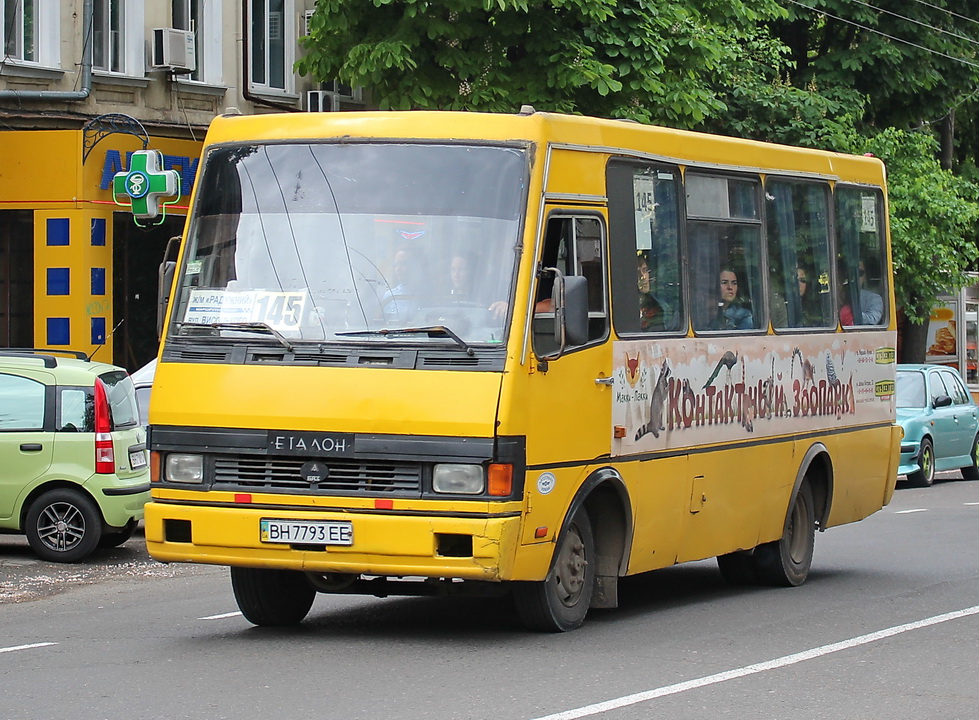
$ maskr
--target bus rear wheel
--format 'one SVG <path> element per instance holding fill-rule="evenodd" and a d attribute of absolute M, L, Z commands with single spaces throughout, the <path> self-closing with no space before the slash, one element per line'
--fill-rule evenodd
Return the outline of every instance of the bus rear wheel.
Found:
<path fill-rule="evenodd" d="M 802 585 L 807 578 L 813 557 L 815 530 L 815 505 L 812 490 L 808 481 L 804 480 L 800 486 L 792 504 L 782 538 L 776 541 L 761 545 L 755 549 L 753 556 L 756 576 L 761 584 L 790 587 Z"/>
<path fill-rule="evenodd" d="M 237 604 L 243 615 L 248 621 L 257 626 L 286 626 L 298 624 L 306 617 L 317 593 L 303 572 L 293 571 L 232 567 L 230 570 L 233 590 Z"/>
<path fill-rule="evenodd" d="M 516 583 L 512 594 L 518 615 L 525 626 L 532 630 L 548 632 L 564 632 L 581 627 L 590 605 L 595 583 L 595 550 L 591 523 L 585 510 L 581 508 L 575 514 L 559 541 L 552 569 L 544 581 Z"/>

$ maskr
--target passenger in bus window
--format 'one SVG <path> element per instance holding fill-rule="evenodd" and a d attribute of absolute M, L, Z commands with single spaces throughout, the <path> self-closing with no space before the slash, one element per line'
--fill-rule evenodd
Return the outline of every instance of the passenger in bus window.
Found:
<path fill-rule="evenodd" d="M 844 275 L 840 274 L 838 288 L 839 319 L 842 326 L 854 326 L 854 317 L 850 297 L 850 291 L 849 284 L 846 280 Z"/>
<path fill-rule="evenodd" d="M 640 252 L 637 256 L 637 267 L 640 317 L 640 330 L 646 332 L 652 332 L 676 329 L 676 322 L 673 310 L 663 301 L 657 298 L 652 291 L 652 285 L 655 279 L 651 275 L 648 264 L 646 253 Z"/>
<path fill-rule="evenodd" d="M 860 306 L 862 318 L 862 324 L 867 325 L 874 325 L 879 324 L 883 316 L 883 301 L 881 295 L 867 288 L 867 269 L 864 261 L 860 259 L 858 270 L 860 294 Z"/>
<path fill-rule="evenodd" d="M 812 274 L 800 265 L 797 269 L 797 280 L 801 311 L 800 326 L 805 327 L 811 327 L 820 326 L 824 324 L 817 291 L 813 286 Z"/>
<path fill-rule="evenodd" d="M 708 328 L 712 330 L 745 330 L 754 328 L 754 323 L 751 311 L 744 306 L 744 301 L 738 297 L 738 280 L 737 275 L 732 269 L 725 267 L 719 272 L 719 282 L 720 298 L 715 316 Z"/>
<path fill-rule="evenodd" d="M 407 246 L 398 249 L 395 253 L 392 264 L 392 283 L 382 297 L 382 307 L 385 320 L 394 320 L 407 321 L 420 309 L 419 295 L 422 285 L 420 274 L 422 264 L 415 249 Z"/>

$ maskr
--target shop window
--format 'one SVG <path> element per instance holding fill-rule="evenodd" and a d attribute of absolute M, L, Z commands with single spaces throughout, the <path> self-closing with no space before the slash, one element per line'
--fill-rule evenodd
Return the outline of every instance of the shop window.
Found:
<path fill-rule="evenodd" d="M 33 338 L 34 293 L 33 252 L 33 211 L 0 211 L 0 347 L 30 347 L 35 345 Z"/>

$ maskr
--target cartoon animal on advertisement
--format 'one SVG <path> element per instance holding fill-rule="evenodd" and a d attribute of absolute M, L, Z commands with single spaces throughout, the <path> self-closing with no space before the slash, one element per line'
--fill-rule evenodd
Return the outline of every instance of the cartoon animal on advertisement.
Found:
<path fill-rule="evenodd" d="M 809 383 L 815 386 L 814 375 L 814 366 L 809 360 L 804 358 L 800 349 L 797 347 L 793 349 L 791 370 L 794 378 L 794 369 L 795 359 L 798 358 L 802 373 L 802 388 L 805 389 Z"/>
<path fill-rule="evenodd" d="M 736 352 L 726 351 L 718 361 L 714 368 L 712 373 L 706 382 L 703 387 L 705 389 L 711 385 L 718 375 L 723 367 L 726 370 L 727 383 L 730 384 L 731 372 L 733 368 L 738 362 L 739 356 Z"/>
<path fill-rule="evenodd" d="M 659 438 L 659 434 L 665 427 L 664 420 L 668 389 L 668 381 L 671 375 L 671 371 L 668 365 L 668 361 L 664 360 L 655 384 L 650 395 L 650 410 L 648 423 L 640 428 L 635 437 L 636 442 L 648 434 L 652 434 L 655 438 Z"/>

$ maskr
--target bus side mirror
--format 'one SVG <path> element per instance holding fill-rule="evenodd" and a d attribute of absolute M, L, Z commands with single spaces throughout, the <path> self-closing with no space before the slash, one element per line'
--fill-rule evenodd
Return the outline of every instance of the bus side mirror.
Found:
<path fill-rule="evenodd" d="M 567 346 L 575 346 L 584 344 L 588 338 L 588 312 L 587 279 L 581 276 L 557 276 L 554 291 L 555 319 L 555 339 L 562 350 Z"/>
<path fill-rule="evenodd" d="M 169 303 L 176 266 L 176 257 L 180 239 L 179 235 L 170 238 L 165 252 L 163 262 L 159 265 L 158 276 L 158 293 L 157 324 L 158 338 L 162 336 L 162 331 Z"/>

